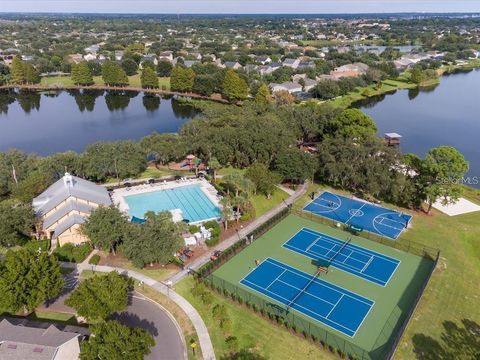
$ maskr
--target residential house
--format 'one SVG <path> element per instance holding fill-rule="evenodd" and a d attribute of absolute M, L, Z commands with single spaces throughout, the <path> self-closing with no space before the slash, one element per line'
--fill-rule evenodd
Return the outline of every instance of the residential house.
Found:
<path fill-rule="evenodd" d="M 92 61 L 96 59 L 97 58 L 96 54 L 90 53 L 87 54 L 82 57 L 87 61 Z"/>
<path fill-rule="evenodd" d="M 195 64 L 199 63 L 199 61 L 197 60 L 184 60 L 184 66 L 188 68 L 190 68 Z"/>
<path fill-rule="evenodd" d="M 141 63 L 148 61 L 149 62 L 153 63 L 155 66 L 158 65 L 158 59 L 155 53 L 150 53 L 145 55 L 141 58 Z"/>
<path fill-rule="evenodd" d="M 22 61 L 26 62 L 30 62 L 33 61 L 33 56 L 29 55 L 21 55 L 21 57 Z"/>
<path fill-rule="evenodd" d="M 120 61 L 122 60 L 124 55 L 124 51 L 122 50 L 115 50 L 114 55 L 116 61 Z"/>
<path fill-rule="evenodd" d="M 318 83 L 317 81 L 309 78 L 305 78 L 304 81 L 304 83 L 303 90 L 307 92 L 313 89 Z"/>
<path fill-rule="evenodd" d="M 354 64 L 349 64 L 338 67 L 331 71 L 330 74 L 331 75 L 338 78 L 347 77 L 358 77 L 367 73 L 369 66 L 363 63 L 352 63 Z"/>
<path fill-rule="evenodd" d="M 264 65 L 268 64 L 272 62 L 272 59 L 268 56 L 261 56 L 256 58 L 256 62 L 261 64 Z"/>
<path fill-rule="evenodd" d="M 278 62 L 273 62 L 267 65 L 267 69 L 266 73 L 269 74 L 282 67 L 282 63 Z"/>
<path fill-rule="evenodd" d="M 237 70 L 243 67 L 242 66 L 240 63 L 233 61 L 228 61 L 224 63 L 225 67 L 229 69 Z"/>
<path fill-rule="evenodd" d="M 286 66 L 295 69 L 297 69 L 300 64 L 300 60 L 299 59 L 295 59 L 287 58 L 283 61 L 283 66 Z"/>
<path fill-rule="evenodd" d="M 48 328 L 26 326 L 22 323 L 15 325 L 10 321 L 4 318 L 0 323 L 0 359 L 5 360 L 75 360 L 79 359 L 80 350 L 79 339 L 82 335 L 76 332 L 67 331 L 67 329 L 61 330 L 53 325 L 49 325 Z"/>
<path fill-rule="evenodd" d="M 81 63 L 79 62 L 83 61 L 83 55 L 78 53 L 76 54 L 72 54 L 68 55 L 68 59 L 72 62 L 76 64 Z"/>
<path fill-rule="evenodd" d="M 296 74 L 292 76 L 292 79 L 293 81 L 298 83 L 300 79 L 305 79 L 307 78 L 307 74 L 303 73 L 304 74 Z"/>
<path fill-rule="evenodd" d="M 245 71 L 247 72 L 258 71 L 259 66 L 254 64 L 247 64 L 244 68 Z"/>
<path fill-rule="evenodd" d="M 299 84 L 295 82 L 285 82 L 280 84 L 276 83 L 270 83 L 269 86 L 272 92 L 273 93 L 281 91 L 287 91 L 290 93 L 302 92 L 302 86 Z"/>
<path fill-rule="evenodd" d="M 94 183 L 72 175 L 65 173 L 65 175 L 37 197 L 33 199 L 32 204 L 40 223 L 37 229 L 40 236 L 45 236 L 53 240 L 52 245 L 63 245 L 67 243 L 79 244 L 88 241 L 87 237 L 79 232 L 79 228 L 94 209 L 100 206 L 108 206 L 112 204 L 110 197 L 105 187 L 97 185 Z"/>
<path fill-rule="evenodd" d="M 94 54 L 98 53 L 99 49 L 100 49 L 100 45 L 97 44 L 93 44 L 95 45 L 92 45 L 84 49 L 84 50 L 86 53 L 90 53 Z"/>
<path fill-rule="evenodd" d="M 172 62 L 174 58 L 173 56 L 173 52 L 171 51 L 164 51 L 159 54 L 158 59 L 159 60 L 169 61 Z"/>
<path fill-rule="evenodd" d="M 301 70 L 314 69 L 315 69 L 316 66 L 314 61 L 312 60 L 308 60 L 304 61 L 301 61 L 298 66 L 297 69 Z"/>

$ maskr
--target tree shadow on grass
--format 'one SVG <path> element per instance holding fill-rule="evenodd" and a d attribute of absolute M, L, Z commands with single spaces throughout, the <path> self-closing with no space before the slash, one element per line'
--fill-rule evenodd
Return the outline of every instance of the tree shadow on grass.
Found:
<path fill-rule="evenodd" d="M 443 359 L 448 360 L 465 359 L 480 360 L 480 325 L 473 321 L 467 319 L 463 319 L 460 326 L 451 321 L 444 321 L 442 324 L 444 328 L 439 340 L 423 334 L 415 334 L 412 339 L 414 347 L 414 352 L 417 359 L 428 360 L 434 360 Z"/>

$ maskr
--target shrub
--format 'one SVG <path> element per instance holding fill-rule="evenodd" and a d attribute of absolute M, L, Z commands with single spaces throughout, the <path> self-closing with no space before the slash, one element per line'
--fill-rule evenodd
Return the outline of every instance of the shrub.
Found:
<path fill-rule="evenodd" d="M 98 265 L 100 261 L 101 257 L 97 254 L 96 254 L 92 256 L 89 261 L 89 264 L 96 265 Z"/>
<path fill-rule="evenodd" d="M 220 327 L 223 331 L 228 332 L 230 332 L 232 327 L 232 321 L 228 318 L 223 318 L 220 322 Z"/>
<path fill-rule="evenodd" d="M 216 304 L 213 308 L 212 310 L 212 314 L 215 319 L 219 320 L 223 318 L 227 317 L 227 312 L 225 306 L 221 304 Z"/>
<path fill-rule="evenodd" d="M 212 247 L 218 244 L 219 242 L 219 237 L 214 237 L 212 233 L 212 238 L 208 240 L 205 241 L 205 243 L 208 247 Z"/>
<path fill-rule="evenodd" d="M 207 291 L 205 285 L 202 283 L 196 283 L 192 289 L 191 294 L 197 297 L 202 297 L 206 292 Z"/>
<path fill-rule="evenodd" d="M 212 304 L 214 300 L 214 297 L 212 293 L 207 291 L 201 297 L 202 302 L 206 305 L 208 306 Z"/>
<path fill-rule="evenodd" d="M 55 249 L 53 253 L 56 258 L 60 261 L 80 263 L 85 259 L 92 250 L 90 244 L 86 243 L 76 246 L 70 243 L 64 245 Z"/>
<path fill-rule="evenodd" d="M 189 225 L 189 230 L 190 234 L 193 234 L 199 232 L 200 230 L 199 226 L 195 225 Z"/>
<path fill-rule="evenodd" d="M 238 349 L 238 339 L 234 336 L 230 336 L 225 339 L 225 342 L 230 353 L 233 353 L 237 351 Z"/>

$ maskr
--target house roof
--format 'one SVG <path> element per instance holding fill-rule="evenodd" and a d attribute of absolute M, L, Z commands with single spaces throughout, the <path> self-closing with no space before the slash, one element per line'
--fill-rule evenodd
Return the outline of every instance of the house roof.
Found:
<path fill-rule="evenodd" d="M 70 212 L 75 211 L 83 213 L 90 214 L 94 207 L 93 205 L 89 205 L 85 203 L 76 201 L 71 199 L 63 206 L 47 217 L 43 220 L 43 224 L 44 228 L 49 228 L 53 224 L 62 218 Z"/>
<path fill-rule="evenodd" d="M 236 66 L 241 66 L 238 62 L 234 61 L 228 61 L 224 63 L 225 66 L 229 68 L 232 68 Z"/>
<path fill-rule="evenodd" d="M 286 82 L 279 84 L 275 83 L 271 83 L 270 86 L 272 88 L 282 88 L 289 91 L 296 90 L 297 90 L 301 91 L 302 87 L 301 85 L 295 82 Z"/>
<path fill-rule="evenodd" d="M 109 205 L 112 203 L 107 190 L 105 188 L 94 183 L 66 173 L 64 177 L 60 179 L 52 185 L 40 195 L 34 199 L 32 204 L 38 216 L 41 216 L 46 213 L 55 208 L 57 205 L 71 197 L 76 197 L 101 205 Z"/>
<path fill-rule="evenodd" d="M 292 65 L 299 62 L 299 60 L 298 59 L 294 59 L 288 58 L 284 60 L 283 63 L 284 64 Z"/>
<path fill-rule="evenodd" d="M 0 357 L 2 360 L 19 359 L 45 360 L 53 359 L 56 353 L 58 347 L 73 339 L 78 338 L 80 335 L 76 333 L 61 331 L 52 324 L 47 329 L 24 326 L 14 325 L 4 318 L 0 323 Z"/>
<path fill-rule="evenodd" d="M 59 236 L 69 229 L 73 226 L 76 225 L 80 225 L 84 223 L 86 218 L 82 216 L 77 214 L 73 214 L 60 223 L 55 229 L 52 238 L 54 240 Z"/>

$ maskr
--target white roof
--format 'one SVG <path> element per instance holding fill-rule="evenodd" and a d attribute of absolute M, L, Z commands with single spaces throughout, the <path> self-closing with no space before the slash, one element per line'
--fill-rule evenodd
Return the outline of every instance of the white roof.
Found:
<path fill-rule="evenodd" d="M 107 190 L 105 188 L 94 183 L 66 173 L 64 177 L 60 179 L 52 185 L 40 195 L 38 197 L 34 198 L 32 204 L 37 214 L 41 216 L 53 209 L 59 204 L 71 197 L 76 197 L 100 205 L 104 205 L 108 206 L 112 203 Z"/>

